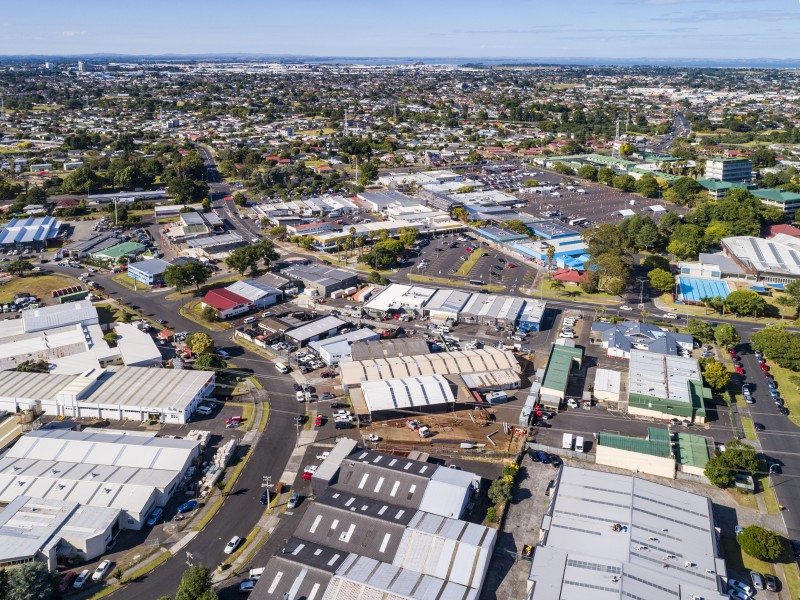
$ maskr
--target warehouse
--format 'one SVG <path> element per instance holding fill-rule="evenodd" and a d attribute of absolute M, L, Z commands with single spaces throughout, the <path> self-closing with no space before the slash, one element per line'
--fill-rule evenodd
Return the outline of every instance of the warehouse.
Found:
<path fill-rule="evenodd" d="M 227 253 L 246 244 L 245 240 L 237 233 L 232 231 L 227 233 L 205 237 L 189 239 L 187 243 L 189 255 L 200 258 L 204 256 L 210 258 Z"/>
<path fill-rule="evenodd" d="M 79 503 L 85 506 L 120 510 L 123 514 L 120 524 L 123 529 L 140 529 L 155 506 L 164 506 L 178 488 L 188 467 L 199 454 L 199 442 L 191 440 L 160 438 L 154 435 L 106 430 L 100 432 L 42 428 L 25 435 L 0 458 L 0 502 L 7 503 L 20 496 Z"/>
<path fill-rule="evenodd" d="M 363 328 L 343 334 L 321 340 L 309 342 L 309 347 L 317 353 L 322 361 L 329 367 L 336 366 L 342 362 L 348 362 L 352 360 L 352 356 L 351 349 L 353 344 L 358 342 L 379 340 L 381 336 L 373 330 L 368 328 Z"/>
<path fill-rule="evenodd" d="M 128 265 L 128 275 L 133 279 L 147 285 L 164 284 L 164 272 L 171 264 L 161 258 L 151 258 L 142 260 Z"/>
<path fill-rule="evenodd" d="M 399 379 L 388 379 L 364 382 L 361 386 L 361 393 L 368 409 L 373 419 L 401 417 L 424 412 L 453 410 L 455 402 L 455 385 L 439 374 L 430 376 L 410 377 Z"/>
<path fill-rule="evenodd" d="M 327 547 L 291 537 L 283 546 L 282 553 L 274 555 L 269 561 L 257 585 L 249 596 L 251 600 L 284 600 L 288 598 L 314 600 L 321 600 L 323 594 L 334 574 L 349 554 L 339 552 Z"/>
<path fill-rule="evenodd" d="M 425 304 L 423 311 L 423 315 L 435 321 L 449 321 L 453 323 L 457 321 L 460 312 L 473 294 L 469 292 L 459 290 L 443 289 L 438 289 Z"/>
<path fill-rule="evenodd" d="M 51 499 L 34 498 L 24 495 L 20 495 L 11 500 L 0 512 L 0 569 L 32 562 L 43 562 L 52 573 L 56 570 L 59 560 L 64 561 L 72 559 L 80 562 L 89 561 L 101 555 L 119 530 L 120 509 L 83 506 L 76 502 Z"/>
<path fill-rule="evenodd" d="M 721 242 L 724 254 L 732 259 L 744 270 L 746 274 L 756 276 L 758 280 L 768 283 L 789 283 L 800 278 L 800 240 L 784 233 L 780 233 L 769 239 L 764 239 L 747 236 L 742 236 L 723 238 Z"/>
<path fill-rule="evenodd" d="M 252 306 L 257 309 L 262 309 L 273 305 L 283 299 L 283 292 L 266 284 L 254 279 L 236 281 L 224 289 L 244 298 L 248 299 Z"/>
<path fill-rule="evenodd" d="M 510 296 L 479 294 L 474 294 L 459 313 L 459 321 L 465 323 L 476 323 L 480 325 L 499 326 L 511 326 L 516 325 L 526 301 L 524 299 Z"/>
<path fill-rule="evenodd" d="M 419 337 L 405 337 L 401 338 L 381 339 L 380 340 L 355 342 L 351 347 L 352 359 L 357 361 L 383 359 L 401 356 L 423 355 L 429 353 L 429 348 L 426 341 Z"/>
<path fill-rule="evenodd" d="M 179 424 L 185 424 L 198 405 L 214 388 L 215 372 L 206 371 L 161 369 L 123 366 L 89 370 L 77 376 L 9 371 L 0 371 L 0 409 L 14 413 L 28 410 L 38 413 L 68 417 L 142 421 L 151 420 Z"/>
<path fill-rule="evenodd" d="M 363 310 L 370 316 L 381 317 L 391 314 L 405 312 L 418 315 L 423 315 L 422 309 L 438 290 L 433 288 L 396 284 L 391 284 L 372 298 L 364 305 Z"/>
<path fill-rule="evenodd" d="M 146 247 L 138 242 L 126 241 L 101 250 L 95 250 L 90 255 L 93 260 L 98 261 L 116 264 L 120 263 L 124 260 L 133 260 L 141 254 L 145 252 Z"/>
<path fill-rule="evenodd" d="M 124 323 L 116 323 L 114 329 L 117 336 L 116 343 L 125 365 L 129 367 L 160 367 L 162 363 L 161 351 L 154 341 L 151 335 L 130 324 Z"/>
<path fill-rule="evenodd" d="M 327 297 L 334 291 L 346 289 L 358 285 L 358 276 L 348 271 L 316 265 L 302 265 L 298 264 L 284 269 L 282 274 L 294 281 L 298 281 L 308 290 L 315 290 L 320 296 Z"/>
<path fill-rule="evenodd" d="M 552 345 L 550 354 L 541 385 L 541 405 L 551 409 L 558 410 L 565 397 L 570 375 L 574 367 L 581 367 L 583 360 L 583 349 L 575 346 L 573 340 L 561 339 Z"/>
<path fill-rule="evenodd" d="M 7 250 L 21 248 L 39 251 L 46 249 L 48 242 L 57 239 L 63 223 L 51 216 L 46 216 L 39 218 L 30 217 L 19 219 L 13 217 L 0 231 L 0 248 Z"/>
<path fill-rule="evenodd" d="M 326 337 L 336 335 L 341 328 L 348 324 L 337 317 L 327 316 L 285 331 L 285 338 L 300 347 L 304 346 L 310 342 L 316 341 Z"/>
<path fill-rule="evenodd" d="M 547 307 L 546 301 L 540 300 L 526 300 L 517 323 L 517 328 L 522 331 L 529 332 L 534 332 L 541 331 L 544 326 L 544 318 Z"/>
<path fill-rule="evenodd" d="M 565 600 L 571 598 L 597 599 L 640 598 L 650 600 L 674 600 L 678 598 L 702 598 L 706 600 L 728 600 L 720 591 L 727 576 L 725 562 L 719 552 L 721 545 L 715 526 L 711 502 L 707 498 L 637 477 L 565 466 L 560 471 L 541 525 L 540 544 L 535 548 L 528 578 L 528 600 Z"/>
<path fill-rule="evenodd" d="M 705 423 L 707 418 L 706 403 L 712 399 L 711 389 L 704 386 L 698 361 L 694 358 L 657 354 L 639 350 L 632 350 L 630 360 L 628 414 L 668 420 L 675 418 L 697 423 Z"/>
<path fill-rule="evenodd" d="M 506 371 L 514 373 L 518 382 L 521 370 L 512 352 L 491 347 L 483 349 L 456 351 L 445 353 L 430 353 L 419 355 L 408 355 L 379 359 L 346 362 L 340 366 L 342 383 L 346 390 L 359 387 L 363 381 L 374 381 L 433 375 L 441 375 L 485 373 L 495 373 Z"/>

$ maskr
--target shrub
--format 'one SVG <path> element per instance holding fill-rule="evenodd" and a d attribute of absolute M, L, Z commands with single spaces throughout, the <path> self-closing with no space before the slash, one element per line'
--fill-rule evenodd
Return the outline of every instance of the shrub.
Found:
<path fill-rule="evenodd" d="M 737 540 L 744 551 L 749 555 L 759 560 L 772 562 L 776 560 L 781 556 L 783 549 L 780 537 L 772 531 L 753 525 L 745 528 L 744 531 L 737 536 Z"/>
<path fill-rule="evenodd" d="M 492 523 L 496 523 L 498 519 L 497 518 L 497 511 L 495 506 L 492 506 L 488 508 L 486 517 L 488 521 Z"/>

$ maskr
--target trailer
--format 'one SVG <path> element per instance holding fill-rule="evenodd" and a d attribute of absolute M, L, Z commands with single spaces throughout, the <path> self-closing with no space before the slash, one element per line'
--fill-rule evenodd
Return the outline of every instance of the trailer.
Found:
<path fill-rule="evenodd" d="M 562 449 L 572 450 L 573 440 L 573 435 L 570 433 L 564 433 L 562 439 Z"/>

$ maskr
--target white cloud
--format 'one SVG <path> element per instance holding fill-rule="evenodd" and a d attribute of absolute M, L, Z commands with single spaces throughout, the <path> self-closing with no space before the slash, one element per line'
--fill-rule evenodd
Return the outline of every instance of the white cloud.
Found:
<path fill-rule="evenodd" d="M 80 31 L 68 30 L 62 32 L 62 36 L 66 38 L 69 38 L 82 36 L 86 35 L 86 31 Z"/>

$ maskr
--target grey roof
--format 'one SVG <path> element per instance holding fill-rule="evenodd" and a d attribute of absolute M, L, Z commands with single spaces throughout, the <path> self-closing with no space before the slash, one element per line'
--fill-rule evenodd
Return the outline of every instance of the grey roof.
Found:
<path fill-rule="evenodd" d="M 98 324 L 98 311 L 88 299 L 75 302 L 44 307 L 22 312 L 24 331 L 28 333 L 54 329 L 58 327 L 80 323 L 87 324 Z"/>
<path fill-rule="evenodd" d="M 292 561 L 276 555 L 269 562 L 262 576 L 249 596 L 251 600 L 321 600 L 332 575 L 327 571 L 309 567 L 299 562 Z"/>
<path fill-rule="evenodd" d="M 339 470 L 342 460 L 350 454 L 356 446 L 356 441 L 348 438 L 341 438 L 338 442 L 319 466 L 313 477 L 314 482 L 323 481 L 327 483 L 333 480 Z"/>
<path fill-rule="evenodd" d="M 698 262 L 702 264 L 712 264 L 717 266 L 723 274 L 732 275 L 742 275 L 746 273 L 737 262 L 731 258 L 721 253 L 700 253 L 699 255 Z"/>
<path fill-rule="evenodd" d="M 425 354 L 429 349 L 425 340 L 421 338 L 416 338 L 405 337 L 391 339 L 355 342 L 351 347 L 351 353 L 354 361 L 377 359 L 382 359 L 399 356 L 412 356 Z"/>
<path fill-rule="evenodd" d="M 246 298 L 251 301 L 255 301 L 265 296 L 275 295 L 279 296 L 283 293 L 278 289 L 254 279 L 243 280 L 237 281 L 225 288 L 230 291 Z"/>
<path fill-rule="evenodd" d="M 68 245 L 64 249 L 65 252 L 92 253 L 100 251 L 118 244 L 126 240 L 125 238 L 114 232 L 103 232 L 101 233 L 92 233 L 89 237 L 79 240 Z"/>
<path fill-rule="evenodd" d="M 635 321 L 627 321 L 615 324 L 606 322 L 596 321 L 592 323 L 592 331 L 602 332 L 603 346 L 610 349 L 615 348 L 626 352 L 630 352 L 634 348 L 655 353 L 677 355 L 679 347 L 683 345 L 690 347 L 693 345 L 693 339 L 691 335 L 666 331 L 654 325 Z"/>
<path fill-rule="evenodd" d="M 289 279 L 274 273 L 265 273 L 256 280 L 266 285 L 272 287 L 279 289 L 284 287 L 291 283 Z"/>
<path fill-rule="evenodd" d="M 380 563 L 368 557 L 351 555 L 345 561 L 329 585 L 325 595 L 325 600 L 346 600 L 352 598 L 403 598 L 417 600 L 475 600 L 478 596 L 478 590 L 428 575 L 384 563 Z"/>
<path fill-rule="evenodd" d="M 345 492 L 349 492 L 415 509 L 419 507 L 430 477 L 436 469 L 436 465 L 420 462 L 405 458 L 373 452 L 368 450 L 358 450 L 342 461 L 336 489 Z"/>
<path fill-rule="evenodd" d="M 327 316 L 286 331 L 285 335 L 295 340 L 302 342 L 317 336 L 346 325 L 346 323 L 337 317 Z"/>
<path fill-rule="evenodd" d="M 171 263 L 158 258 L 154 258 L 150 259 L 146 259 L 129 264 L 129 270 L 133 268 L 144 273 L 151 275 L 158 275 L 164 272 Z"/>
<path fill-rule="evenodd" d="M 536 547 L 529 577 L 534 584 L 533 597 L 537 600 L 563 600 L 573 598 L 617 600 L 622 597 L 667 600 L 697 596 L 712 600 L 726 598 L 718 592 L 718 578 L 726 578 L 724 561 L 716 555 L 716 537 L 710 501 L 704 497 L 631 476 L 565 466 L 560 472 L 554 497 L 542 521 L 543 545 Z M 622 530 L 614 531 L 614 524 L 622 525 Z"/>
<path fill-rule="evenodd" d="M 330 547 L 305 540 L 293 536 L 284 544 L 280 551 L 280 555 L 287 560 L 297 562 L 318 569 L 332 573 L 336 571 L 347 556 L 348 552 L 343 552 Z"/>
<path fill-rule="evenodd" d="M 285 269 L 281 272 L 288 277 L 309 283 L 328 286 L 340 285 L 357 277 L 357 275 L 345 270 L 310 264 L 308 265 L 301 265 L 297 264 Z"/>
<path fill-rule="evenodd" d="M 360 494 L 353 494 L 348 490 L 344 490 L 334 487 L 330 487 L 316 497 L 316 503 L 326 505 L 344 511 L 350 514 L 357 514 L 394 524 L 407 525 L 414 513 L 405 507 L 380 500 L 376 500 Z M 384 483 L 379 480 L 371 482 L 376 488 Z"/>
<path fill-rule="evenodd" d="M 433 474 L 419 506 L 420 510 L 446 517 L 458 519 L 467 499 L 472 495 L 474 474 L 468 472 L 439 466 Z"/>
<path fill-rule="evenodd" d="M 425 305 L 424 309 L 428 311 L 431 310 L 436 310 L 444 312 L 449 312 L 456 316 L 473 294 L 472 293 L 460 290 L 440 289 L 436 292 Z"/>
<path fill-rule="evenodd" d="M 339 494 L 338 499 L 326 495 L 327 500 L 339 501 L 339 506 L 316 501 L 308 507 L 294 534 L 297 538 L 328 546 L 336 550 L 348 553 L 352 552 L 370 556 L 383 561 L 391 561 L 401 540 L 406 525 L 413 515 L 413 510 L 374 501 L 346 493 L 329 490 L 332 494 Z"/>
<path fill-rule="evenodd" d="M 636 394 L 678 402 L 691 405 L 692 401 L 691 391 L 688 382 L 691 380 L 702 381 L 698 362 L 695 358 L 665 355 L 633 350 L 630 357 L 629 394 Z"/>
<path fill-rule="evenodd" d="M 234 232 L 201 238 L 197 238 L 188 240 L 187 243 L 191 248 L 211 248 L 221 246 L 234 245 L 244 243 L 244 239 L 239 234 Z"/>
<path fill-rule="evenodd" d="M 399 192 L 392 190 L 386 190 L 388 191 L 368 192 L 361 192 L 358 197 L 365 201 L 373 203 L 377 206 L 379 211 L 388 206 L 396 202 L 402 204 L 407 204 L 412 203 L 416 204 L 420 202 L 420 200 L 408 196 Z"/>

